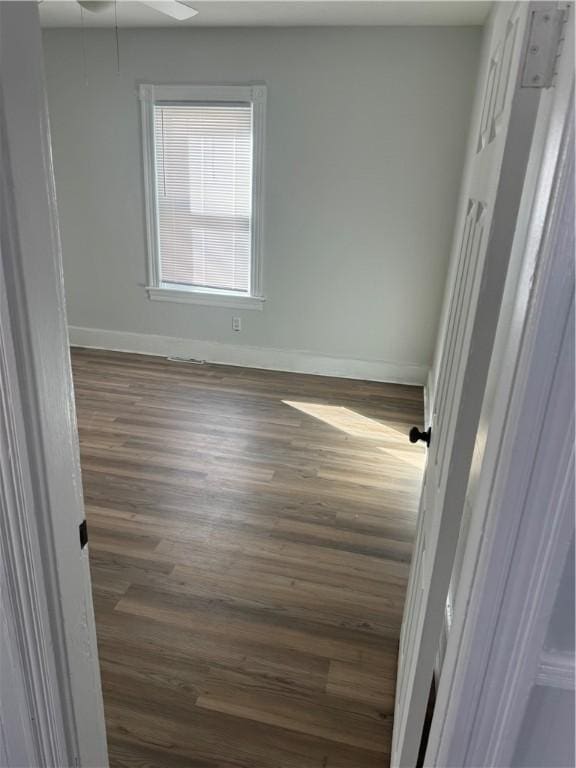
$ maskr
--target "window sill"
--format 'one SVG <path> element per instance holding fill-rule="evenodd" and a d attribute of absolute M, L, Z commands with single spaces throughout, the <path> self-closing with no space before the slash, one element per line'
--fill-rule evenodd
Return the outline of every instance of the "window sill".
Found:
<path fill-rule="evenodd" d="M 265 299 L 261 297 L 238 295 L 232 293 L 200 291 L 194 290 L 151 286 L 146 288 L 149 299 L 156 301 L 183 303 L 240 309 L 262 310 Z"/>

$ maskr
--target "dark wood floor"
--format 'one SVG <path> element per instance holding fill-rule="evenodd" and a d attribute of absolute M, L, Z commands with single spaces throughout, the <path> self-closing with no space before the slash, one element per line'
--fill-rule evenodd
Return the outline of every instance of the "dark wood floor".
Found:
<path fill-rule="evenodd" d="M 423 463 L 423 449 L 408 444 L 407 427 L 422 423 L 422 394 L 418 388 L 216 366 L 197 366 L 137 355 L 75 350 L 73 356 L 94 597 L 111 766 L 147 768 L 380 768 L 389 765 L 396 657 Z"/>

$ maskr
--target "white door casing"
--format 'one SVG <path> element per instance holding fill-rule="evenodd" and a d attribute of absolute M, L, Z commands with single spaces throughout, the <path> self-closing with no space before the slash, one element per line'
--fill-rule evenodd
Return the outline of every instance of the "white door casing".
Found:
<path fill-rule="evenodd" d="M 505 2 L 494 6 L 485 35 L 485 61 L 481 86 L 482 100 L 476 123 L 471 127 L 472 156 L 463 195 L 464 218 L 455 242 L 455 266 L 431 421 L 431 438 L 423 485 L 416 538 L 401 635 L 392 752 L 392 766 L 412 766 L 416 764 L 427 702 L 444 619 L 444 613 L 480 411 L 525 174 L 540 91 L 521 87 L 521 70 L 530 14 L 535 4 Z"/>
<path fill-rule="evenodd" d="M 0 630 L 2 683 L 18 686 L 10 700 L 4 696 L 0 707 L 1 753 L 15 765 L 106 768 L 108 761 L 87 548 L 80 549 L 79 527 L 84 515 L 77 434 L 66 321 L 59 234 L 44 83 L 41 35 L 36 2 L 0 2 L 0 321 L 0 504 L 2 619 Z"/>

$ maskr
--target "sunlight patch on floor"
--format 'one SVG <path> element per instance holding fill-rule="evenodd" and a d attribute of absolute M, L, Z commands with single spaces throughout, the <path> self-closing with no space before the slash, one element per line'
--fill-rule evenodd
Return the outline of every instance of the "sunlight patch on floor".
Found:
<path fill-rule="evenodd" d="M 396 450 L 380 447 L 380 450 L 386 454 L 411 465 L 412 466 L 422 471 L 424 470 L 425 461 L 426 457 L 425 450 L 419 446 L 409 445 L 406 450 Z"/>
<path fill-rule="evenodd" d="M 377 448 L 398 460 L 404 461 L 417 468 L 422 469 L 425 461 L 425 451 L 420 445 L 412 445 L 408 443 L 408 431 L 392 427 L 374 419 L 365 416 L 347 407 L 305 402 L 301 402 L 284 400 L 283 403 L 319 420 L 352 436 L 373 441 L 378 444 Z"/>

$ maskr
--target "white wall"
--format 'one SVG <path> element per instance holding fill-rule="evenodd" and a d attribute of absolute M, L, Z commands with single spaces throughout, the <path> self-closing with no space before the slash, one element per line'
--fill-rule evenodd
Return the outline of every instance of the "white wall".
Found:
<path fill-rule="evenodd" d="M 522 727 L 511 764 L 512 768 L 572 768 L 575 764 L 576 755 L 574 748 L 574 724 L 576 715 L 574 693 L 571 691 L 547 687 L 535 686 L 531 692 Z"/>
<path fill-rule="evenodd" d="M 575 632 L 576 628 L 575 591 L 575 576 L 576 572 L 575 543 L 573 538 L 558 590 L 554 606 L 549 623 L 546 641 L 546 647 L 549 651 L 574 654 L 576 649 Z"/>
<path fill-rule="evenodd" d="M 551 677 L 549 669 L 546 678 L 532 688 L 515 749 L 512 764 L 513 768 L 569 768 L 576 765 L 576 755 L 574 735 L 574 725 L 576 716 L 574 663 L 575 643 L 575 582 L 575 548 L 573 538 L 550 618 L 544 650 L 547 654 L 547 664 L 556 671 Z M 560 681 L 563 687 L 557 687 Z"/>
<path fill-rule="evenodd" d="M 121 74 L 115 72 L 113 31 L 95 30 L 86 33 L 88 83 L 84 82 L 80 30 L 51 30 L 44 33 L 48 89 L 70 325 L 74 327 L 218 342 L 222 360 L 260 364 L 275 359 L 277 367 L 306 367 L 303 356 L 288 354 L 295 349 L 333 358 L 329 372 L 351 373 L 351 360 L 366 361 L 355 368 L 358 375 L 422 382 L 432 358 L 449 251 L 475 79 L 480 37 L 480 28 L 387 28 L 120 30 Z M 264 270 L 266 305 L 262 312 L 150 302 L 146 295 L 145 240 L 137 82 L 238 82 L 264 80 L 268 85 Z M 142 341 L 140 337 L 75 331 L 72 340 L 161 351 L 166 340 Z M 191 344 L 180 350 L 215 358 L 217 346 Z M 242 316 L 242 333 L 232 332 L 231 315 Z M 253 348 L 272 348 L 265 355 Z"/>
<path fill-rule="evenodd" d="M 575 646 L 575 546 L 573 537 L 561 578 L 549 622 L 544 650 L 547 655 L 548 672 L 545 678 L 532 688 L 515 749 L 512 764 L 513 768 L 570 768 L 576 765 L 576 753 L 574 735 L 574 724 L 576 719 L 574 662 Z M 551 669 L 555 670 L 554 675 L 550 674 Z"/>

